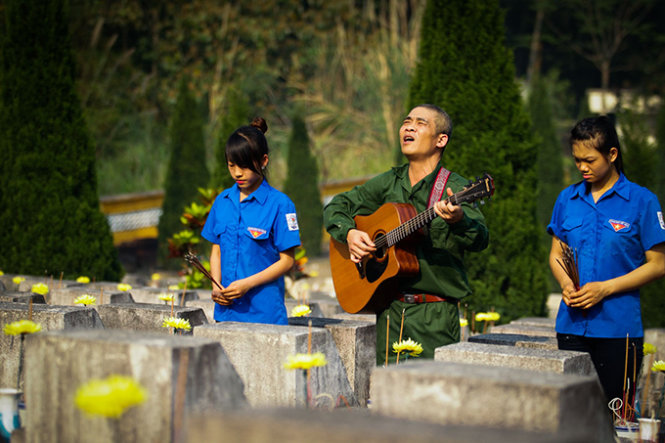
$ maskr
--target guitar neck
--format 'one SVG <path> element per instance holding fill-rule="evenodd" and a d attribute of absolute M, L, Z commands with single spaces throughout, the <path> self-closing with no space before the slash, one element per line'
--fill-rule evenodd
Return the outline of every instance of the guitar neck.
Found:
<path fill-rule="evenodd" d="M 391 247 L 408 237 L 412 234 L 428 224 L 437 217 L 433 207 L 431 207 L 420 213 L 411 219 L 403 223 L 399 226 L 388 232 L 382 237 L 375 241 L 376 248 Z M 454 204 L 459 204 L 456 195 L 454 195 L 444 200 L 444 202 L 450 201 Z"/>

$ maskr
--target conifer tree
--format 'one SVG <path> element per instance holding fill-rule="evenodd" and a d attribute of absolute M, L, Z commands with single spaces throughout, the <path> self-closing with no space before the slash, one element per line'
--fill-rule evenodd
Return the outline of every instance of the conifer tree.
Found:
<path fill-rule="evenodd" d="M 537 209 L 538 222 L 542 228 L 542 236 L 546 240 L 544 246 L 548 247 L 551 242 L 550 237 L 545 230 L 550 220 L 556 198 L 563 188 L 563 169 L 562 148 L 559 140 L 554 122 L 553 103 L 547 85 L 547 79 L 535 74 L 532 80 L 528 101 L 528 108 L 533 126 L 533 132 L 537 140 L 537 152 L 536 169 L 538 176 Z"/>
<path fill-rule="evenodd" d="M 198 199 L 198 188 L 207 186 L 209 179 L 209 174 L 206 163 L 206 153 L 204 139 L 204 122 L 196 101 L 188 86 L 187 81 L 183 80 L 179 86 L 178 98 L 172 118 L 170 130 L 170 145 L 171 150 L 164 189 L 165 194 L 158 229 L 160 255 L 165 266 L 171 266 L 163 259 L 167 256 L 168 248 L 167 239 L 183 229 L 180 219 L 185 207 Z"/>
<path fill-rule="evenodd" d="M 75 68 L 68 29 L 67 11 L 63 0 L 50 0 L 39 2 L 9 0 L 4 3 L 4 26 L 0 38 L 0 230 L 0 268 L 5 272 L 38 275 L 50 275 L 71 278 L 84 275 L 100 280 L 119 280 L 123 273 L 106 219 L 99 209 L 94 149 L 75 90 Z"/>
<path fill-rule="evenodd" d="M 292 130 L 289 141 L 288 160 L 288 172 L 284 187 L 284 191 L 292 200 L 295 204 L 299 222 L 301 241 L 308 255 L 313 256 L 319 255 L 321 251 L 323 220 L 323 211 L 320 192 L 318 185 L 318 168 L 316 159 L 310 151 L 310 140 L 305 122 L 301 114 L 297 113 L 294 117 L 292 123 Z"/>
<path fill-rule="evenodd" d="M 216 189 L 224 189 L 232 186 L 234 182 L 228 171 L 225 150 L 227 140 L 236 129 L 240 127 L 248 124 L 249 116 L 249 105 L 242 95 L 235 87 L 228 92 L 227 99 L 226 113 L 222 114 L 215 153 L 215 161 L 213 174 L 212 174 L 210 186 Z"/>
<path fill-rule="evenodd" d="M 546 254 L 539 241 L 541 230 L 536 217 L 536 198 L 537 184 L 536 165 L 537 151 L 531 131 L 529 120 L 516 85 L 512 54 L 504 45 L 503 15 L 497 0 L 429 0 L 423 18 L 419 61 L 410 85 L 409 108 L 421 103 L 436 103 L 450 114 L 454 122 L 452 137 L 441 160 L 447 168 L 470 178 L 487 171 L 493 176 L 496 187 L 495 197 L 483 209 L 490 232 L 490 246 L 484 252 L 467 255 L 466 263 L 474 295 L 463 302 L 472 311 L 495 309 L 507 319 L 543 313 L 547 289 L 546 283 L 548 272 Z"/>

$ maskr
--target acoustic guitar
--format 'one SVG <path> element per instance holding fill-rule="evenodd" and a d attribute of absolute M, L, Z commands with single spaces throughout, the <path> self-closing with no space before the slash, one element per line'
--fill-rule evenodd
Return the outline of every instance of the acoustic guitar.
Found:
<path fill-rule="evenodd" d="M 367 233 L 375 244 L 377 250 L 357 264 L 351 261 L 347 244 L 330 239 L 330 263 L 334 287 L 338 301 L 343 309 L 348 313 L 375 312 L 386 306 L 398 296 L 398 279 L 418 275 L 419 265 L 415 252 L 415 233 L 428 224 L 437 216 L 432 207 L 418 214 L 413 205 L 401 203 L 385 203 L 371 215 L 354 217 L 357 229 Z M 446 199 L 456 205 L 492 196 L 494 192 L 493 178 L 486 174 Z"/>

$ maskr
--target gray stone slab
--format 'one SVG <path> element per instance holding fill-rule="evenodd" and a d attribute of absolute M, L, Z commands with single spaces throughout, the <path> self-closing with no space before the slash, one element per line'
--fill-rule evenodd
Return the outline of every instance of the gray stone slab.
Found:
<path fill-rule="evenodd" d="M 534 349 L 487 344 L 466 342 L 443 346 L 435 349 L 434 360 L 440 361 L 486 365 L 491 366 L 508 367 L 564 374 L 587 375 L 596 375 L 595 369 L 588 353 L 582 352 L 554 350 Z"/>
<path fill-rule="evenodd" d="M 32 308 L 32 321 L 40 324 L 43 331 L 83 328 L 88 329 L 102 329 L 103 325 L 99 316 L 93 308 L 77 307 L 67 307 L 33 303 Z M 0 353 L 2 357 L 0 365 L 0 387 L 16 387 L 18 376 L 21 345 L 20 336 L 10 336 L 0 333 Z M 0 302 L 0 326 L 3 330 L 5 325 L 20 320 L 26 320 L 30 318 L 30 309 L 29 304 Z M 21 385 L 24 381 L 22 376 Z"/>
<path fill-rule="evenodd" d="M 468 342 L 510 346 L 515 346 L 530 347 L 548 349 L 557 349 L 557 342 L 555 338 L 549 337 L 540 337 L 518 334 L 489 333 L 487 334 L 483 334 L 473 335 L 469 337 Z"/>
<path fill-rule="evenodd" d="M 175 295 L 174 304 L 178 306 L 186 305 L 188 301 L 199 300 L 198 292 L 189 290 L 187 291 L 179 290 L 170 290 L 162 288 L 150 287 L 140 287 L 138 288 L 133 288 L 128 291 L 132 296 L 135 302 L 139 303 L 160 304 L 165 304 L 170 306 L 170 302 L 166 303 L 158 298 L 163 293 L 169 294 Z"/>
<path fill-rule="evenodd" d="M 326 366 L 311 368 L 310 373 L 310 395 L 313 400 L 328 405 L 339 401 L 344 405 L 342 395 L 352 406 L 357 403 L 330 330 L 322 328 L 312 328 L 311 337 L 307 337 L 309 328 L 295 326 L 229 322 L 203 325 L 194 330 L 194 336 L 210 338 L 219 341 L 245 384 L 245 394 L 250 404 L 255 407 L 270 406 L 296 406 L 305 404 L 306 382 L 305 371 L 283 368 L 288 356 L 308 352 L 308 342 L 311 342 L 311 351 L 324 353 L 328 362 Z"/>
<path fill-rule="evenodd" d="M 50 332 L 29 337 L 26 341 L 26 434 L 28 442 L 167 442 L 179 442 L 184 428 L 184 417 L 189 413 L 200 413 L 204 411 L 222 411 L 247 407 L 241 381 L 219 344 L 213 341 L 192 337 L 171 336 L 115 330 L 95 331 L 78 330 Z M 86 415 L 74 405 L 74 395 L 79 387 L 93 379 L 102 379 L 115 374 L 132 377 L 147 391 L 144 403 L 128 409 L 118 420 Z"/>
<path fill-rule="evenodd" d="M 492 327 L 491 329 L 491 333 L 496 334 L 518 334 L 536 337 L 545 337 L 556 338 L 556 332 L 553 326 L 535 326 L 509 323 Z"/>
<path fill-rule="evenodd" d="M 420 420 L 447 425 L 486 426 L 546 433 L 574 441 L 595 442 L 610 442 L 614 440 L 613 428 L 600 385 L 596 377 L 557 374 L 520 369 L 431 361 L 418 361 L 412 360 L 404 364 L 376 368 L 372 373 L 371 386 L 372 411 L 384 415 L 401 418 L 416 417 Z"/>
<path fill-rule="evenodd" d="M 524 317 L 512 321 L 508 324 L 514 325 L 533 326 L 538 327 L 555 328 L 555 319 L 546 317 Z"/>
<path fill-rule="evenodd" d="M 48 295 L 48 300 L 49 304 L 58 305 L 66 305 L 73 306 L 76 298 L 83 295 L 90 295 L 95 297 L 96 301 L 95 305 L 122 303 L 134 303 L 134 300 L 130 292 L 122 291 L 115 289 L 111 290 L 95 288 L 90 285 L 80 285 L 76 286 L 51 290 Z"/>
<path fill-rule="evenodd" d="M 313 327 L 324 327 L 330 331 L 332 335 L 345 368 L 350 383 L 360 405 L 365 406 L 369 397 L 369 384 L 371 372 L 375 365 L 376 339 L 376 328 L 374 323 L 354 320 L 339 319 L 313 318 L 312 323 Z M 289 319 L 289 324 L 296 326 L 308 326 L 308 319 L 304 317 Z"/>
<path fill-rule="evenodd" d="M 6 291 L 6 287 L 4 283 L 0 280 L 0 293 L 2 293 Z"/>
<path fill-rule="evenodd" d="M 204 313 L 209 324 L 210 323 L 214 323 L 214 308 L 215 302 L 210 298 L 210 294 L 208 291 L 208 298 L 200 298 L 196 300 L 185 301 L 185 306 L 189 307 L 200 308 Z"/>
<path fill-rule="evenodd" d="M 224 441 L 241 442 L 275 442 L 308 443 L 316 442 L 337 443 L 359 442 L 368 443 L 473 443 L 485 442 L 504 443 L 579 443 L 579 440 L 567 439 L 541 432 L 491 428 L 482 426 L 441 425 L 382 416 L 365 409 L 312 410 L 289 408 L 232 411 L 222 414 L 192 415 L 188 417 L 186 440 L 192 442 L 205 442 L 220 441 L 224 435 Z M 417 410 L 413 415 L 417 417 Z"/>
<path fill-rule="evenodd" d="M 46 300 L 42 294 L 33 293 L 29 292 L 28 293 L 22 292 L 13 291 L 11 292 L 0 292 L 0 302 L 7 302 L 22 303 L 29 304 L 31 300 L 33 304 L 45 304 Z"/>
<path fill-rule="evenodd" d="M 338 313 L 333 315 L 332 318 L 346 320 L 361 321 L 376 324 L 376 314 L 352 314 L 344 312 Z"/>
<path fill-rule="evenodd" d="M 120 303 L 116 304 L 102 305 L 95 307 L 106 328 L 140 331 L 147 331 L 171 334 L 171 328 L 162 327 L 164 319 L 171 316 L 171 307 L 165 305 L 137 303 Z M 207 324 L 207 320 L 201 308 L 175 306 L 173 310 L 173 315 L 178 318 L 188 319 L 193 330 L 197 326 Z M 192 335 L 192 330 L 188 331 L 182 331 L 182 335 Z"/>

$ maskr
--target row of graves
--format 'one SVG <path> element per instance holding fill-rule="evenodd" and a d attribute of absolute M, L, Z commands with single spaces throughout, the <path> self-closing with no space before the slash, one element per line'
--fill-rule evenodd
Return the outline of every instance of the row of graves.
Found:
<path fill-rule="evenodd" d="M 289 326 L 214 322 L 209 291 L 177 290 L 149 286 L 129 287 L 110 282 L 84 283 L 72 281 L 45 282 L 37 278 L 2 275 L 0 279 L 0 322 L 5 332 L 0 340 L 3 438 L 12 442 L 171 442 L 238 441 L 347 442 L 361 439 L 370 442 L 619 442 L 614 423 L 626 411 L 609 409 L 588 354 L 557 350 L 553 320 L 546 318 L 525 318 L 472 335 L 466 326 L 462 343 L 436 349 L 434 360 L 407 358 L 387 367 L 375 364 L 375 316 L 345 314 L 330 294 L 314 293 L 307 295 L 308 315 L 289 317 Z M 651 376 L 648 399 L 655 402 L 663 388 L 662 374 Z M 665 351 L 665 330 L 650 330 L 646 339 Z M 288 300 L 287 310 L 296 313 L 304 301 Z M 21 322 L 32 326 L 12 331 Z M 34 292 L 35 284 L 42 284 L 42 290 Z M 635 432 L 624 441 L 640 437 Z"/>

